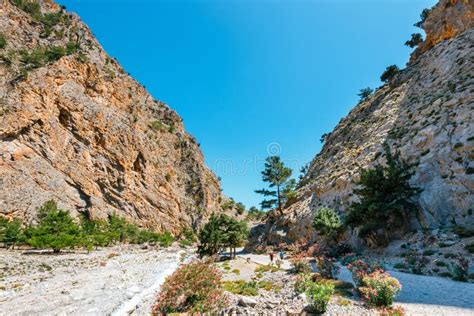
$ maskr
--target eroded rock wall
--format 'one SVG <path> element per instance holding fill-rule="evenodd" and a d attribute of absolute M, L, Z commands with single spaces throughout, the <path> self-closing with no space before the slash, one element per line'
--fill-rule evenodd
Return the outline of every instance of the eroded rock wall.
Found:
<path fill-rule="evenodd" d="M 45 26 L 31 15 L 8 1 L 4 1 L 0 9 L 0 31 L 6 38 L 7 44 L 0 52 L 0 214 L 9 217 L 18 217 L 29 223 L 34 219 L 36 208 L 48 199 L 56 199 L 60 205 L 73 213 L 86 212 L 93 218 L 102 218 L 115 213 L 146 226 L 177 232 L 184 226 L 200 224 L 211 212 L 220 210 L 220 185 L 214 174 L 207 169 L 197 141 L 185 131 L 180 117 L 165 104 L 153 98 L 141 85 L 128 75 L 116 61 L 107 55 L 88 29 L 75 14 L 63 13 L 61 22 L 55 25 L 49 35 L 45 34 Z M 30 53 L 41 47 L 66 47 L 71 41 L 79 46 L 78 50 L 38 67 L 25 67 L 25 52 Z M 51 1 L 41 1 L 42 14 L 60 12 L 60 7 Z"/>

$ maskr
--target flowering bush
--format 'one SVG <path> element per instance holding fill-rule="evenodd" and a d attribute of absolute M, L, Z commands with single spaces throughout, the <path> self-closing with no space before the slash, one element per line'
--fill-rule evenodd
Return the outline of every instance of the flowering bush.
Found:
<path fill-rule="evenodd" d="M 311 272 L 311 268 L 310 268 L 306 259 L 305 253 L 301 252 L 293 256 L 290 260 L 291 263 L 293 267 L 293 271 L 298 274 Z"/>
<path fill-rule="evenodd" d="M 334 292 L 334 285 L 330 283 L 322 283 L 310 282 L 306 290 L 306 294 L 310 303 L 309 307 L 310 311 L 317 314 L 321 314 L 325 312 L 327 308 L 328 303 L 331 297 Z"/>
<path fill-rule="evenodd" d="M 405 316 L 405 312 L 402 306 L 395 306 L 394 307 L 382 308 L 380 311 L 380 315 L 383 316 Z"/>
<path fill-rule="evenodd" d="M 152 311 L 153 315 L 164 315 L 170 313 L 181 312 L 198 313 L 211 312 L 216 312 L 226 305 L 226 300 L 221 283 L 221 274 L 219 270 L 213 266 L 203 261 L 196 261 L 181 267 L 168 277 L 162 286 L 161 291 L 154 306 Z"/>
<path fill-rule="evenodd" d="M 326 278 L 335 279 L 340 269 L 338 265 L 336 263 L 334 258 L 330 258 L 323 256 L 321 256 L 317 258 L 317 265 L 318 271 L 321 275 L 322 277 Z"/>
<path fill-rule="evenodd" d="M 373 272 L 377 270 L 382 270 L 383 272 L 383 267 L 378 263 L 374 261 L 365 261 L 361 259 L 359 259 L 352 262 L 347 265 L 348 269 L 351 271 L 353 279 L 357 287 L 359 287 L 362 285 L 362 281 L 364 277 Z"/>
<path fill-rule="evenodd" d="M 377 270 L 365 276 L 364 276 L 362 280 L 363 286 L 358 289 L 362 294 L 363 298 L 366 300 L 369 305 L 380 307 L 388 307 L 392 305 L 395 297 L 401 289 L 401 285 L 398 280 L 392 277 L 387 273 L 380 270 Z"/>

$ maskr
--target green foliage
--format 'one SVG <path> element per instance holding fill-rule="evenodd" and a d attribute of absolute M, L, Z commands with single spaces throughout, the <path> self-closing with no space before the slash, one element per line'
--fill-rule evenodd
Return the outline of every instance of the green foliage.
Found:
<path fill-rule="evenodd" d="M 223 283 L 223 288 L 227 291 L 231 293 L 240 295 L 249 296 L 257 296 L 258 294 L 258 286 L 257 282 L 253 281 L 247 282 L 243 280 L 238 280 L 236 281 L 227 281 Z"/>
<path fill-rule="evenodd" d="M 66 45 L 66 54 L 69 55 L 73 54 L 79 50 L 80 49 L 80 45 L 76 42 L 72 41 L 69 41 Z"/>
<path fill-rule="evenodd" d="M 395 65 L 391 65 L 386 68 L 386 69 L 382 74 L 380 78 L 381 81 L 384 82 L 388 82 L 399 72 L 399 68 Z"/>
<path fill-rule="evenodd" d="M 201 256 L 208 255 L 212 255 L 216 254 L 221 250 L 227 247 L 235 248 L 243 244 L 246 239 L 248 234 L 248 230 L 246 222 L 237 220 L 224 214 L 217 215 L 213 214 L 209 220 L 200 231 L 198 236 L 199 240 L 198 252 Z"/>
<path fill-rule="evenodd" d="M 426 8 L 421 12 L 420 17 L 420 21 L 419 21 L 413 25 L 420 28 L 424 26 L 423 25 L 431 10 L 431 9 Z"/>
<path fill-rule="evenodd" d="M 400 159 L 398 153 L 393 156 L 387 144 L 384 144 L 386 161 L 386 166 L 378 165 L 371 169 L 361 170 L 360 174 L 360 178 L 356 183 L 359 187 L 353 191 L 359 198 L 361 202 L 356 202 L 350 205 L 348 214 L 346 221 L 349 226 L 361 228 L 358 236 L 376 245 L 386 244 L 390 238 L 391 231 L 403 228 L 405 228 L 412 214 L 416 212 L 417 208 L 412 199 L 421 190 L 410 186 L 409 181 L 412 175 L 411 168 L 412 166 Z"/>
<path fill-rule="evenodd" d="M 270 264 L 268 265 L 259 265 L 255 270 L 255 272 L 259 273 L 270 272 L 275 272 L 279 271 L 279 268 L 276 266 L 270 265 Z"/>
<path fill-rule="evenodd" d="M 241 215 L 245 212 L 245 208 L 246 209 L 244 204 L 240 202 L 239 202 L 235 204 L 237 211 L 237 212 L 240 216 Z"/>
<path fill-rule="evenodd" d="M 7 43 L 7 41 L 5 35 L 2 33 L 0 33 L 0 49 L 2 49 L 6 47 Z"/>
<path fill-rule="evenodd" d="M 318 271 L 321 275 L 323 277 L 327 279 L 336 279 L 337 275 L 338 274 L 340 269 L 338 265 L 336 263 L 335 259 L 326 257 L 327 256 L 321 256 L 317 258 L 317 265 Z"/>
<path fill-rule="evenodd" d="M 474 243 L 469 243 L 471 244 L 468 244 L 463 248 L 470 253 L 474 253 Z"/>
<path fill-rule="evenodd" d="M 78 46 L 73 47 L 69 42 L 66 48 L 59 46 L 41 47 L 37 47 L 30 51 L 22 50 L 19 52 L 20 56 L 20 60 L 26 70 L 40 68 L 48 63 L 53 62 L 58 60 L 62 57 L 73 53 L 78 50 Z"/>
<path fill-rule="evenodd" d="M 397 279 L 393 278 L 387 273 L 383 272 L 377 269 L 376 271 L 370 274 L 365 276 L 362 281 L 363 286 L 359 288 L 360 293 L 361 292 L 364 299 L 369 305 L 379 307 L 388 307 L 392 305 L 395 297 L 401 290 L 401 286 Z"/>
<path fill-rule="evenodd" d="M 263 181 L 269 183 L 270 190 L 267 189 L 257 190 L 255 192 L 269 198 L 262 201 L 261 206 L 262 209 L 271 209 L 277 207 L 281 214 L 282 210 L 282 206 L 290 199 L 294 197 L 294 189 L 296 185 L 296 180 L 290 179 L 292 172 L 292 170 L 284 165 L 279 156 L 271 156 L 266 159 L 264 170 L 261 172 Z"/>
<path fill-rule="evenodd" d="M 167 278 L 161 289 L 159 296 L 152 310 L 152 315 L 167 315 L 173 313 L 188 313 L 191 315 L 196 315 L 205 313 L 214 314 L 220 311 L 226 305 L 226 301 L 221 282 L 221 274 L 219 270 L 213 266 L 205 262 L 198 261 L 179 267 L 171 276 Z"/>
<path fill-rule="evenodd" d="M 368 87 L 361 89 L 358 95 L 360 97 L 360 101 L 364 101 L 365 100 L 372 94 L 374 90 L 372 88 Z"/>
<path fill-rule="evenodd" d="M 31 236 L 28 240 L 29 244 L 36 248 L 48 248 L 53 249 L 54 252 L 58 252 L 62 249 L 67 248 L 72 248 L 80 244 L 80 228 L 74 221 L 67 211 L 59 209 L 55 201 L 50 200 L 40 207 L 38 211 L 39 224 L 35 227 L 31 228 L 30 232 Z"/>
<path fill-rule="evenodd" d="M 317 211 L 314 218 L 312 223 L 315 230 L 321 235 L 327 237 L 331 239 L 336 239 L 341 234 L 341 230 L 343 227 L 342 221 L 341 221 L 340 217 L 334 209 L 326 207 L 320 207 Z"/>
<path fill-rule="evenodd" d="M 322 314 L 326 311 L 328 303 L 331 297 L 334 293 L 334 285 L 330 283 L 321 283 L 311 282 L 305 291 L 309 301 L 309 311 L 318 314 Z"/>
<path fill-rule="evenodd" d="M 11 2 L 22 10 L 27 13 L 34 18 L 36 17 L 37 18 L 41 16 L 40 4 L 36 1 L 28 0 L 11 0 Z"/>
<path fill-rule="evenodd" d="M 253 206 L 248 210 L 247 219 L 250 220 L 256 220 L 258 221 L 263 219 L 266 214 L 266 212 L 259 210 L 254 206 Z"/>
<path fill-rule="evenodd" d="M 9 245 L 14 245 L 18 243 L 26 243 L 36 248 L 45 249 L 53 249 L 54 252 L 58 252 L 62 249 L 67 248 L 81 247 L 91 250 L 95 248 L 108 246 L 115 243 L 122 242 L 135 243 L 139 244 L 147 242 L 156 242 L 165 247 L 170 246 L 175 238 L 168 232 L 160 234 L 148 229 L 142 229 L 115 215 L 110 216 L 109 220 L 90 220 L 84 215 L 81 216 L 80 225 L 77 224 L 67 211 L 59 209 L 55 201 L 51 200 L 44 203 L 38 210 L 38 224 L 29 227 L 23 230 L 19 221 L 15 221 L 9 222 L 0 218 L 0 240 Z"/>
<path fill-rule="evenodd" d="M 331 134 L 332 133 L 323 133 L 325 134 L 321 135 L 320 140 L 321 143 L 324 143 Z"/>
<path fill-rule="evenodd" d="M 17 244 L 23 243 L 25 241 L 25 237 L 24 232 L 21 227 L 21 222 L 17 219 L 10 221 L 4 218 L 0 218 L 0 242 L 3 242 L 7 247 L 12 246 L 14 247 Z"/>
<path fill-rule="evenodd" d="M 405 45 L 410 47 L 411 48 L 417 47 L 419 44 L 423 42 L 423 38 L 421 34 L 419 33 L 412 33 L 411 36 L 410 40 L 406 41 L 405 44 Z"/>

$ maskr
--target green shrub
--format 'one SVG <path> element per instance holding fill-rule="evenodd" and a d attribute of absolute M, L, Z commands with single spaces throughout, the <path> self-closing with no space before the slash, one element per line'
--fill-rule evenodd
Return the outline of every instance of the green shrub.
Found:
<path fill-rule="evenodd" d="M 180 267 L 170 276 L 166 280 L 162 286 L 156 302 L 152 310 L 152 315 L 164 315 L 172 313 L 182 313 L 197 314 L 208 313 L 212 314 L 218 312 L 225 307 L 226 302 L 221 282 L 221 274 L 218 269 L 205 262 L 198 261 Z"/>
<path fill-rule="evenodd" d="M 457 257 L 456 254 L 452 253 L 447 253 L 443 256 L 447 259 L 455 258 Z"/>
<path fill-rule="evenodd" d="M 268 265 L 259 265 L 255 270 L 255 272 L 275 272 L 279 271 L 279 268 L 276 266 L 270 265 L 270 264 Z"/>
<path fill-rule="evenodd" d="M 387 273 L 378 270 L 366 276 L 362 279 L 362 285 L 359 289 L 364 299 L 369 305 L 379 307 L 388 307 L 392 305 L 395 297 L 399 292 L 401 290 L 401 286 L 397 279 L 393 278 Z"/>
<path fill-rule="evenodd" d="M 459 281 L 466 282 L 467 280 L 468 275 L 469 271 L 469 261 L 463 257 L 459 256 L 458 258 L 458 262 L 457 264 L 453 264 L 451 269 L 452 279 L 456 281 Z"/>
<path fill-rule="evenodd" d="M 469 243 L 471 244 L 468 244 L 463 248 L 470 253 L 474 253 L 474 243 Z"/>
<path fill-rule="evenodd" d="M 6 36 L 5 38 L 4 34 L 0 33 L 0 49 L 2 49 L 6 47 L 7 43 Z"/>
<path fill-rule="evenodd" d="M 431 256 L 435 254 L 435 251 L 430 249 L 423 251 L 423 255 L 426 256 Z"/>
<path fill-rule="evenodd" d="M 390 241 L 393 232 L 397 232 L 406 228 L 406 223 L 410 223 L 410 218 L 417 210 L 417 206 L 413 201 L 413 197 L 421 191 L 417 188 L 410 187 L 409 181 L 413 174 L 411 170 L 412 166 L 399 158 L 399 153 L 392 155 L 389 146 L 385 142 L 384 146 L 386 161 L 386 165 L 380 164 L 371 169 L 361 170 L 360 175 L 360 179 L 355 183 L 358 187 L 353 191 L 359 198 L 360 202 L 355 202 L 350 205 L 346 221 L 350 227 L 360 227 L 359 237 L 363 238 L 370 246 L 386 245 Z"/>
<path fill-rule="evenodd" d="M 74 221 L 67 211 L 59 209 L 55 201 L 51 200 L 38 209 L 38 216 L 39 222 L 38 226 L 31 228 L 30 233 L 31 237 L 27 240 L 29 244 L 36 248 L 50 248 L 56 253 L 65 248 L 72 248 L 80 244 L 80 228 Z"/>
<path fill-rule="evenodd" d="M 365 100 L 373 93 L 373 89 L 369 87 L 361 89 L 358 95 L 360 97 L 360 101 L 364 101 Z"/>
<path fill-rule="evenodd" d="M 342 224 L 340 217 L 335 210 L 325 207 L 320 207 L 317 211 L 314 218 L 312 223 L 315 230 L 323 236 L 333 239 L 337 239 L 337 237 L 341 234 Z"/>
<path fill-rule="evenodd" d="M 359 259 L 354 261 L 347 265 L 347 267 L 352 274 L 353 280 L 357 287 L 362 286 L 363 282 L 363 278 L 372 273 L 378 270 L 383 270 L 383 266 L 376 261 L 370 260 L 365 260 Z"/>
<path fill-rule="evenodd" d="M 296 280 L 294 284 L 294 289 L 296 293 L 301 294 L 299 293 L 304 293 L 309 287 L 313 281 L 310 273 L 305 273 L 303 274 L 299 274 L 296 278 Z"/>
<path fill-rule="evenodd" d="M 41 14 L 41 9 L 39 4 L 37 1 L 27 0 L 11 0 L 11 2 L 25 12 L 29 14 L 33 17 L 39 17 Z"/>
<path fill-rule="evenodd" d="M 399 71 L 399 68 L 395 65 L 392 65 L 388 66 L 379 79 L 383 82 L 387 82 L 391 80 Z"/>
<path fill-rule="evenodd" d="M 0 242 L 2 242 L 8 247 L 12 246 L 10 247 L 14 248 L 17 244 L 25 243 L 25 235 L 23 229 L 22 229 L 20 220 L 17 219 L 10 221 L 4 218 L 0 218 Z"/>
<path fill-rule="evenodd" d="M 329 258 L 325 256 L 321 256 L 317 258 L 317 265 L 318 271 L 321 275 L 322 277 L 330 279 L 336 279 L 337 275 L 339 272 L 339 267 L 336 263 L 336 262 L 333 258 Z"/>
<path fill-rule="evenodd" d="M 306 290 L 306 294 L 308 298 L 309 304 L 309 311 L 317 314 L 321 314 L 325 312 L 330 299 L 334 292 L 334 285 L 330 283 L 318 283 L 312 282 Z"/>
<path fill-rule="evenodd" d="M 396 263 L 394 266 L 395 269 L 403 270 L 408 268 L 408 266 L 404 263 Z"/>
<path fill-rule="evenodd" d="M 290 260 L 290 262 L 292 266 L 292 271 L 297 274 L 303 274 L 310 273 L 311 269 L 303 253 L 301 253 L 294 255 Z"/>
<path fill-rule="evenodd" d="M 243 280 L 238 280 L 236 281 L 225 281 L 223 284 L 223 288 L 227 291 L 231 293 L 240 295 L 249 296 L 257 296 L 258 294 L 258 286 L 257 282 L 253 281 L 247 282 Z"/>
<path fill-rule="evenodd" d="M 436 266 L 441 267 L 446 267 L 447 265 L 444 261 L 438 260 L 440 261 L 436 261 L 435 264 Z"/>
<path fill-rule="evenodd" d="M 469 229 L 461 226 L 456 226 L 453 228 L 453 232 L 462 238 L 466 238 L 473 237 L 474 235 L 474 230 L 473 228 Z"/>
<path fill-rule="evenodd" d="M 421 43 L 423 42 L 423 38 L 421 34 L 419 33 L 412 33 L 411 36 L 410 40 L 406 41 L 405 44 L 405 45 L 411 47 L 409 48 L 413 48 L 417 46 Z"/>

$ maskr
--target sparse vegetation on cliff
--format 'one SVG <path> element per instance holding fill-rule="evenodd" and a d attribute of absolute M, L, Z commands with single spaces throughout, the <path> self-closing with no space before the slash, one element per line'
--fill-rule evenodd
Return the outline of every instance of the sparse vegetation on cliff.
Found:
<path fill-rule="evenodd" d="M 398 66 L 394 65 L 389 65 L 382 74 L 380 78 L 381 81 L 384 82 L 389 82 L 399 71 L 399 70 Z"/>
<path fill-rule="evenodd" d="M 360 170 L 360 178 L 356 183 L 357 187 L 353 192 L 359 197 L 360 202 L 351 203 L 346 220 L 347 224 L 354 228 L 359 228 L 359 237 L 364 239 L 372 245 L 386 245 L 393 235 L 398 230 L 402 230 L 406 228 L 412 215 L 416 213 L 417 207 L 412 198 L 420 192 L 419 188 L 410 187 L 409 180 L 413 174 L 411 165 L 402 160 L 397 153 L 393 155 L 388 145 L 384 145 L 386 161 L 386 165 L 379 164 L 373 168 Z"/>

